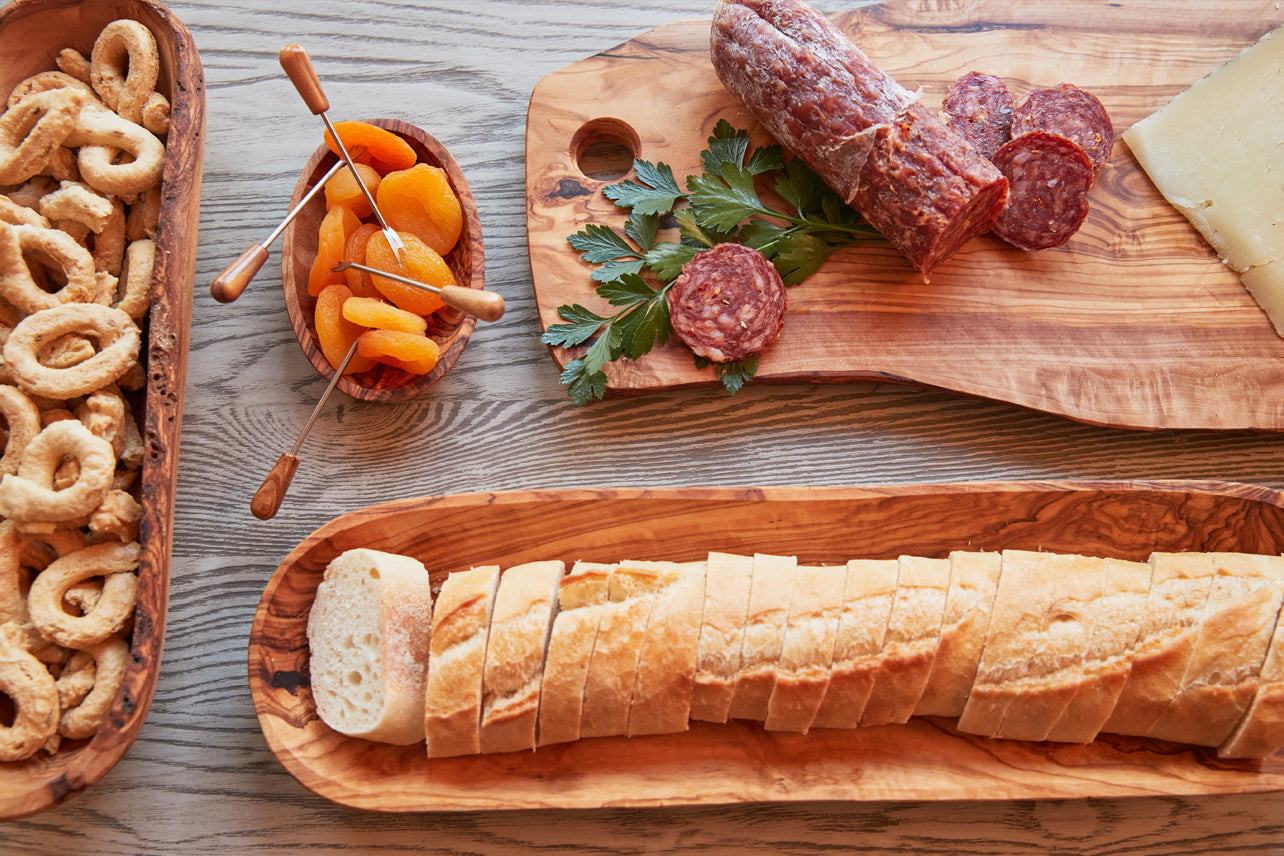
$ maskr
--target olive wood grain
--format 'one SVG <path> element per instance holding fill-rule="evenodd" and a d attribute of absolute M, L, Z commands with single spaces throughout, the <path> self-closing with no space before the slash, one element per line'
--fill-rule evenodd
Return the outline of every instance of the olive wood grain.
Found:
<path fill-rule="evenodd" d="M 870 380 L 914 383 L 1000 400 L 1094 424 L 1133 428 L 1284 430 L 1284 343 L 1237 279 L 1182 216 L 1164 200 L 1120 141 L 1090 195 L 1091 212 L 1082 230 L 1065 247 L 1027 254 L 985 234 L 935 271 L 929 284 L 883 240 L 838 252 L 809 280 L 791 290 L 784 332 L 762 356 L 757 382 L 782 383 Z M 1155 9 L 1100 3 L 1017 4 L 992 2 L 901 3 L 841 13 L 833 19 L 876 62 L 935 109 L 954 80 L 973 69 L 1000 75 L 1020 99 L 1032 88 L 1071 81 L 1098 95 L 1112 116 L 1117 135 L 1283 21 L 1284 11 L 1272 0 L 1226 3 L 1186 0 Z M 637 158 L 669 164 L 678 180 L 701 171 L 699 153 L 719 118 L 748 129 L 755 144 L 770 142 L 745 108 L 720 85 L 708 58 L 709 20 L 669 24 L 544 77 L 530 99 L 526 134 L 528 251 L 542 328 L 559 323 L 558 306 L 577 302 L 605 314 L 613 310 L 593 293 L 589 270 L 565 239 L 592 221 L 622 228 L 626 215 L 599 192 L 618 178 L 581 170 L 580 155 L 598 144 L 621 144 Z M 619 394 L 719 384 L 711 369 L 696 370 L 690 352 L 673 340 L 635 362 L 620 361 L 608 367 L 609 391 Z M 563 367 L 578 351 L 552 349 L 557 367 Z"/>
<path fill-rule="evenodd" d="M 814 730 L 806 736 L 766 732 L 756 725 L 694 723 L 688 732 L 657 736 L 584 740 L 529 752 L 428 761 L 423 746 L 397 747 L 342 737 L 319 722 L 309 687 L 306 621 L 315 590 L 329 561 L 344 550 L 360 546 L 412 555 L 427 563 L 437 585 L 447 572 L 493 562 L 505 567 L 541 559 L 612 561 L 628 558 L 683 561 L 702 558 L 710 551 L 795 555 L 802 564 L 837 563 L 851 558 L 942 557 L 952 550 L 1038 549 L 1141 560 L 1153 550 L 1237 550 L 1268 553 L 1284 551 L 1284 494 L 1271 489 L 1230 483 L 1157 481 L 961 483 L 878 488 L 804 487 L 538 490 L 428 497 L 381 504 L 345 514 L 320 527 L 285 558 L 267 585 L 254 618 L 249 645 L 249 679 L 260 724 L 271 751 L 304 786 L 338 803 L 382 811 L 675 805 L 770 800 L 960 800 L 1254 792 L 1284 788 L 1284 757 L 1234 763 L 1218 760 L 1214 751 L 1130 738 L 1106 737 L 1084 746 L 997 741 L 956 733 L 947 719 L 915 718 L 908 725 L 846 730 Z"/>
<path fill-rule="evenodd" d="M 311 265 L 316 255 L 318 229 L 325 212 L 324 196 L 318 194 L 304 205 L 283 233 L 282 272 L 285 301 L 292 328 L 307 358 L 321 375 L 330 379 L 334 371 L 316 342 L 314 314 L 315 298 L 308 294 L 307 284 Z M 460 357 L 476 325 L 475 317 L 438 313 L 429 319 L 428 335 L 438 343 L 441 353 L 434 371 L 422 376 L 381 364 L 365 372 L 351 373 L 341 378 L 337 388 L 357 400 L 398 402 L 418 395 L 442 378 Z M 473 196 L 458 164 L 443 145 L 422 129 L 398 120 L 374 119 L 366 121 L 398 134 L 414 148 L 421 162 L 444 169 L 463 210 L 463 228 L 458 244 L 444 257 L 460 287 L 484 289 L 483 242 L 480 221 Z M 310 158 L 299 179 L 291 201 L 292 210 L 338 158 L 323 144 Z"/>
<path fill-rule="evenodd" d="M 152 307 L 144 328 L 147 343 L 142 355 L 148 380 L 145 392 L 134 402 L 147 452 L 136 488 L 142 505 L 138 594 L 130 656 L 122 686 L 101 729 L 89 741 L 67 741 L 54 756 L 41 755 L 20 763 L 0 763 L 0 820 L 28 815 L 56 806 L 100 779 L 129 748 L 146 718 L 153 697 L 162 652 L 168 604 L 175 491 L 189 340 L 204 146 L 205 116 L 204 76 L 195 43 L 185 25 L 162 4 L 142 0 L 14 0 L 0 16 L 0 91 L 7 94 L 17 82 L 38 71 L 55 69 L 54 57 L 69 46 L 88 56 L 102 27 L 123 16 L 143 22 L 156 37 L 162 65 L 157 89 L 169 97 L 172 109 L 162 180 L 163 201 L 157 226 Z"/>

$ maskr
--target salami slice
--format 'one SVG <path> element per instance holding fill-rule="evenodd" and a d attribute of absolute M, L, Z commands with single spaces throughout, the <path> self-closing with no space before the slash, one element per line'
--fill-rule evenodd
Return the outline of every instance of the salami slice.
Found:
<path fill-rule="evenodd" d="M 992 159 L 997 149 L 1010 139 L 1015 100 L 1002 79 L 992 74 L 971 71 L 956 82 L 943 100 L 943 111 L 947 125 L 975 147 L 985 158 Z"/>
<path fill-rule="evenodd" d="M 1072 84 L 1063 83 L 1056 86 L 1032 90 L 1017 107 L 1013 115 L 1011 132 L 1013 137 L 1032 131 L 1041 131 L 1061 135 L 1080 145 L 1087 154 L 1095 168 L 1100 168 L 1109 161 L 1114 141 L 1113 125 L 1105 108 L 1096 97 Z"/>
<path fill-rule="evenodd" d="M 1088 194 L 1093 178 L 1092 162 L 1082 148 L 1075 142 L 1059 135 L 1038 131 L 1017 135 L 997 151 L 993 161 L 1009 181 L 1008 203 L 993 227 L 994 233 L 1010 244 L 1024 250 L 1041 250 L 1062 245 L 1080 228 L 1088 213 Z"/>
<path fill-rule="evenodd" d="M 723 243 L 697 253 L 686 265 L 667 295 L 671 324 L 678 337 L 698 355 L 715 362 L 731 362 L 760 352 L 777 339 L 783 325 L 786 303 L 786 289 L 774 266 L 759 252 L 739 244 Z"/>
<path fill-rule="evenodd" d="M 928 278 L 933 269 L 973 237 L 989 229 L 1005 203 L 1007 184 L 994 166 L 881 69 L 824 16 L 800 0 L 719 0 L 714 12 L 710 51 L 714 67 L 725 88 L 741 100 L 778 143 L 796 154 Z"/>

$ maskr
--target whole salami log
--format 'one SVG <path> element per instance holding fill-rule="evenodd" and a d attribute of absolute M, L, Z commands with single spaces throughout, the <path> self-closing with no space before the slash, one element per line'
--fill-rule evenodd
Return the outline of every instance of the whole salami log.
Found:
<path fill-rule="evenodd" d="M 1063 83 L 1056 86 L 1037 89 L 1030 92 L 1017 107 L 1013 115 L 1011 132 L 1014 137 L 1030 131 L 1042 131 L 1061 135 L 1073 141 L 1083 148 L 1095 168 L 1103 167 L 1109 160 L 1113 145 L 1113 126 L 1107 111 L 1096 97 L 1072 84 Z"/>
<path fill-rule="evenodd" d="M 739 244 L 723 243 L 696 254 L 686 265 L 667 295 L 671 325 L 678 336 L 695 354 L 715 362 L 730 362 L 761 352 L 777 338 L 783 326 L 786 303 L 786 289 L 776 269 L 761 253 Z"/>
<path fill-rule="evenodd" d="M 713 16 L 710 58 L 725 88 L 742 101 L 776 140 L 799 157 L 921 271 L 926 281 L 935 267 L 973 237 L 989 230 L 1003 207 L 1007 192 L 1006 181 L 991 163 L 917 101 L 915 96 L 885 73 L 826 18 L 801 0 L 719 0 Z"/>
<path fill-rule="evenodd" d="M 1082 225 L 1089 211 L 1088 195 L 1093 179 L 1092 161 L 1078 144 L 1062 136 L 1035 130 L 1015 137 L 997 151 L 993 161 L 1008 179 L 1010 191 L 1007 205 L 994 225 L 994 233 L 1012 245 L 1025 250 L 1046 249 L 1064 244 Z"/>
<path fill-rule="evenodd" d="M 992 159 L 995 153 L 1011 136 L 1015 100 L 1002 79 L 994 75 L 975 71 L 971 71 L 955 82 L 943 101 L 943 112 L 947 126 L 958 133 L 988 159 Z"/>

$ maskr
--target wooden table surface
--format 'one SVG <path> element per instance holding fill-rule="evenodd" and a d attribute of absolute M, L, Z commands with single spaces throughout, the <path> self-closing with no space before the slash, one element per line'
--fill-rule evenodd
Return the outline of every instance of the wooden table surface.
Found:
<path fill-rule="evenodd" d="M 163 666 L 149 718 L 126 757 L 94 787 L 57 808 L 0 829 L 0 850 L 8 854 L 77 854 L 653 852 L 770 853 L 847 849 L 915 853 L 1147 853 L 1284 852 L 1284 795 L 992 802 L 846 803 L 746 804 L 714 807 L 384 815 L 339 807 L 301 788 L 266 748 L 247 687 L 245 644 L 264 585 L 282 558 L 313 529 L 340 513 L 381 501 L 428 494 L 532 488 L 886 484 L 1025 479 L 1220 479 L 1284 488 L 1284 434 L 1110 430 L 993 402 L 928 389 L 875 383 L 747 388 L 733 398 L 705 389 L 609 400 L 580 409 L 571 404 L 540 334 L 525 240 L 524 153 L 526 107 L 533 87 L 547 74 L 669 22 L 709 16 L 708 0 L 474 0 L 468 4 L 426 0 L 175 0 L 171 7 L 193 32 L 205 66 L 208 115 L 190 364 L 186 388 L 169 619 Z M 449 148 L 466 173 L 482 216 L 487 284 L 508 301 L 504 319 L 479 326 L 457 367 L 427 396 L 400 404 L 363 404 L 340 395 L 320 417 L 300 455 L 302 463 L 278 517 L 260 522 L 249 511 L 249 499 L 277 457 L 291 447 L 324 386 L 290 333 L 275 255 L 239 301 L 224 306 L 209 299 L 208 281 L 246 247 L 265 238 L 283 214 L 298 172 L 320 140 L 321 121 L 307 112 L 276 61 L 289 41 L 308 48 L 326 89 L 332 118 L 390 117 L 421 124 Z M 816 0 L 822 12 L 850 9 L 852 1 Z"/>

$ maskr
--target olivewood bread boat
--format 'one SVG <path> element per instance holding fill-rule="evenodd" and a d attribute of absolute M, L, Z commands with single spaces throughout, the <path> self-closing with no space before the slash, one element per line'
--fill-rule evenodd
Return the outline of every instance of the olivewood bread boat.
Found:
<path fill-rule="evenodd" d="M 15 84 L 33 73 L 56 68 L 54 58 L 62 48 L 73 47 L 88 56 L 102 27 L 121 17 L 134 18 L 147 26 L 156 37 L 162 64 L 158 88 L 173 105 L 163 177 L 163 203 L 157 230 L 153 304 L 144 328 L 145 345 L 140 354 L 148 380 L 145 392 L 132 400 L 144 436 L 145 460 L 136 489 L 143 502 L 138 593 L 130 657 L 122 687 L 102 728 L 89 741 L 68 741 L 51 757 L 42 753 L 24 762 L 0 763 L 0 820 L 30 815 L 59 804 L 99 780 L 117 762 L 134 740 L 149 711 L 160 665 L 168 603 L 174 502 L 191 314 L 205 126 L 204 76 L 197 49 L 189 31 L 173 13 L 155 0 L 13 0 L 0 15 L 0 90 L 6 95 Z"/>
<path fill-rule="evenodd" d="M 330 378 L 334 371 L 317 344 L 314 318 L 315 298 L 308 294 L 307 283 L 311 265 L 317 253 L 317 231 L 325 212 L 324 194 L 318 193 L 299 213 L 283 234 L 282 271 L 285 301 L 293 330 L 308 360 L 323 377 Z M 464 216 L 463 231 L 454 249 L 445 258 L 459 286 L 481 290 L 485 287 L 482 231 L 476 205 L 464 175 L 447 149 L 432 136 L 414 125 L 391 119 L 366 120 L 399 135 L 414 148 L 421 162 L 444 169 L 460 203 Z M 442 353 L 433 372 L 420 376 L 381 364 L 366 372 L 349 374 L 341 378 L 336 388 L 359 400 L 396 402 L 418 395 L 442 378 L 460 357 L 477 321 L 472 315 L 446 319 L 439 313 L 429 320 L 428 334 L 439 344 Z M 291 199 L 291 211 L 338 159 L 324 144 L 317 149 L 304 168 Z"/>
<path fill-rule="evenodd" d="M 908 555 L 944 556 L 951 550 L 1031 549 L 1142 560 L 1153 550 L 1284 551 L 1284 493 L 1267 488 L 1220 482 L 1073 482 L 1057 481 L 894 486 L 540 490 L 425 497 L 382 504 L 344 514 L 319 528 L 284 559 L 265 589 L 253 623 L 249 646 L 249 678 L 261 728 L 277 759 L 306 787 L 335 802 L 382 812 L 675 805 L 777 800 L 931 800 L 1064 798 L 1255 792 L 1284 789 L 1284 753 L 1260 762 L 1223 762 L 1213 750 L 1111 735 L 1086 745 L 991 740 L 957 732 L 949 719 L 915 718 L 905 725 L 787 735 L 746 723 L 694 723 L 688 732 L 644 737 L 588 739 L 529 752 L 428 760 L 423 744 L 400 747 L 341 736 L 319 721 L 310 689 L 306 624 L 311 604 L 326 565 L 341 552 L 359 546 L 414 556 L 428 565 L 436 586 L 447 573 L 481 564 L 508 566 L 541 559 L 612 561 L 625 559 L 692 560 L 714 551 L 790 554 L 807 564 Z"/>

